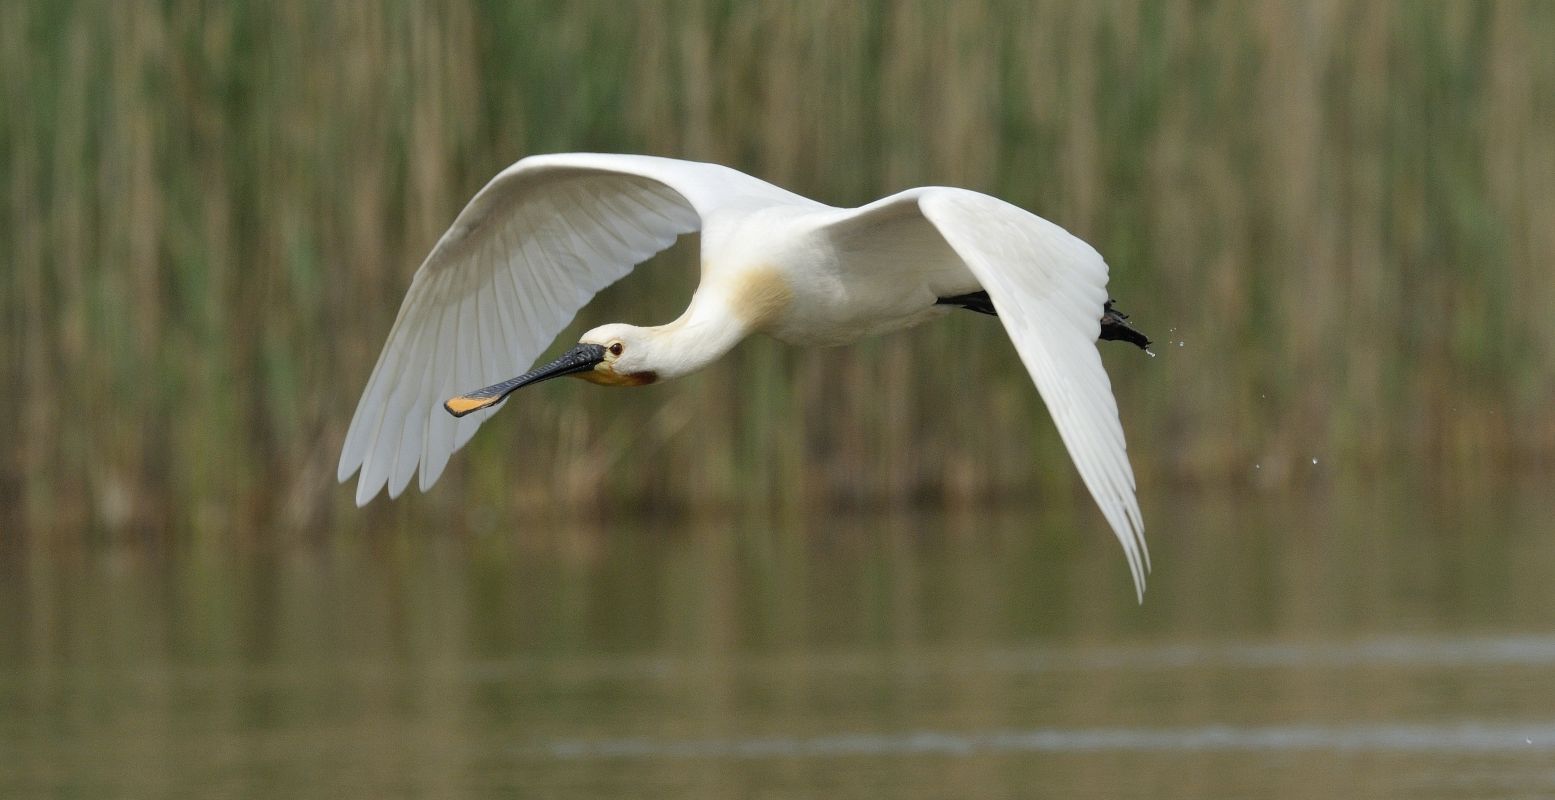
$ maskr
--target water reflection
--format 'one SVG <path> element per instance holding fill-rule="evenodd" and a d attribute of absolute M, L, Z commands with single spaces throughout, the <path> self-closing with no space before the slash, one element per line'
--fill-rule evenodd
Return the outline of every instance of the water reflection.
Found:
<path fill-rule="evenodd" d="M 1228 727 L 1224 726 L 1152 730 L 1134 729 L 1049 729 L 961 733 L 924 731 L 887 735 L 850 735 L 804 738 L 782 737 L 677 741 L 645 739 L 558 742 L 524 755 L 568 759 L 609 758 L 769 758 L 931 755 L 970 755 L 982 752 L 1027 752 L 1078 753 L 1102 751 L 1183 752 L 1273 751 L 1384 752 L 1441 752 L 1458 755 L 1468 752 L 1555 753 L 1555 724 L 1529 725 L 1460 724 L 1450 725 Z"/>
<path fill-rule="evenodd" d="M 1469 498 L 1399 488 L 1295 498 L 1193 497 L 1148 509 L 1156 570 L 1145 606 L 1135 606 L 1123 560 L 1084 502 L 990 513 L 782 520 L 767 517 L 475 534 L 397 531 L 282 550 L 216 549 L 153 554 L 125 548 L 70 554 L 17 548 L 0 565 L 0 796 L 470 796 L 532 792 L 552 796 L 1076 796 L 1125 797 L 1281 796 L 1510 797 L 1555 794 L 1555 532 L 1541 484 Z"/>

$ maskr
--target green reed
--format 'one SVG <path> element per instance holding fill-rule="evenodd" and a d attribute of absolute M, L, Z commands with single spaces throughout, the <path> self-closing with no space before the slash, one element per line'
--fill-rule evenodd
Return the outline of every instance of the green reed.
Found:
<path fill-rule="evenodd" d="M 728 2 L 82 2 L 0 4 L 0 372 L 10 413 L 0 414 L 0 521 L 32 530 L 156 536 L 184 529 L 240 535 L 416 521 L 485 528 L 551 512 L 634 513 L 648 507 L 966 502 L 1073 492 L 1077 483 L 1037 396 L 995 321 L 971 316 L 842 350 L 798 351 L 755 340 L 705 374 L 636 393 L 554 383 L 524 397 L 485 429 L 432 494 L 356 512 L 332 475 L 342 434 L 414 267 L 462 204 L 492 173 L 527 153 L 581 149 L 635 151 L 722 161 L 835 204 L 856 204 L 910 185 L 938 182 L 992 191 L 1069 227 L 1108 256 L 1117 300 L 1158 343 L 1155 360 L 1116 345 L 1106 355 L 1145 492 L 1188 481 L 1294 485 L 1411 464 L 1474 471 L 1549 461 L 1555 445 L 1555 41 L 1555 7 L 1543 2 L 1239 3 L 898 2 L 773 4 Z M 689 245 L 603 294 L 577 321 L 663 322 L 676 315 L 695 278 Z"/>

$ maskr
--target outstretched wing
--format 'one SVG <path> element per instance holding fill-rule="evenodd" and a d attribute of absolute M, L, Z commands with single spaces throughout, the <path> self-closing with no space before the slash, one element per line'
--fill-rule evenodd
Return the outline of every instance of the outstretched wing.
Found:
<path fill-rule="evenodd" d="M 524 371 L 597 292 L 628 274 L 632 267 L 671 245 L 679 235 L 699 230 L 710 217 L 744 208 L 812 202 L 732 169 L 718 165 L 644 156 L 593 154 L 558 154 L 525 158 L 498 174 L 465 207 L 416 272 L 387 341 L 358 404 L 343 447 L 337 473 L 342 483 L 360 470 L 356 502 L 364 506 L 387 484 L 391 498 L 400 495 L 419 465 L 423 492 L 439 478 L 452 452 L 463 446 L 496 407 L 455 419 L 441 409 L 443 398 Z"/>
<path fill-rule="evenodd" d="M 903 225 L 932 225 L 952 253 L 925 252 L 924 258 L 957 256 L 988 295 L 1045 402 L 1080 475 L 1124 549 L 1141 600 L 1150 560 L 1122 427 L 1113 393 L 1096 345 L 1106 301 L 1107 265 L 1092 247 L 1055 224 L 998 199 L 969 190 L 933 187 L 905 191 L 843 215 L 836 224 L 853 236 L 868 235 L 873 227 L 881 236 L 901 237 Z"/>

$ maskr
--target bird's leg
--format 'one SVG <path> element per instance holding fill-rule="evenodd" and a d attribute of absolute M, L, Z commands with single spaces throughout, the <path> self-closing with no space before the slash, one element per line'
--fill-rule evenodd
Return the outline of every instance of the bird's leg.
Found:
<path fill-rule="evenodd" d="M 1109 299 L 1104 305 L 1099 339 L 1123 341 L 1133 344 L 1141 349 L 1147 349 L 1152 342 L 1148 337 L 1134 329 L 1127 321 L 1129 316 L 1115 309 L 1113 300 Z M 986 291 L 970 293 L 940 298 L 936 300 L 936 305 L 949 305 L 980 313 L 995 316 L 999 315 Z"/>
<path fill-rule="evenodd" d="M 986 290 L 936 299 L 936 305 L 953 305 L 968 310 L 993 316 L 997 316 L 997 312 L 993 305 L 989 296 Z"/>
<path fill-rule="evenodd" d="M 1113 308 L 1114 301 L 1109 299 L 1104 306 L 1099 339 L 1125 341 L 1133 344 L 1143 350 L 1148 348 L 1151 343 L 1150 339 L 1136 330 L 1127 322 L 1129 316 Z"/>

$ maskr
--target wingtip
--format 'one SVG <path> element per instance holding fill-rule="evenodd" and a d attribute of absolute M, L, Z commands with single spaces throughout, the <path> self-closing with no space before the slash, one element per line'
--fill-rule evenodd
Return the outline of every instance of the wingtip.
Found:
<path fill-rule="evenodd" d="M 378 494 L 382 487 L 381 484 L 375 486 L 369 485 L 365 479 L 359 481 L 355 499 L 356 506 L 360 508 L 364 507 L 372 501 Z"/>
<path fill-rule="evenodd" d="M 360 459 L 354 459 L 350 458 L 348 450 L 343 449 L 337 467 L 337 483 L 344 483 L 357 473 L 361 465 Z"/>
<path fill-rule="evenodd" d="M 1143 605 L 1143 599 L 1147 586 L 1147 577 L 1152 571 L 1148 547 L 1145 541 L 1142 528 L 1136 528 L 1135 533 L 1138 549 L 1131 560 L 1136 591 L 1136 599 L 1139 605 Z"/>

